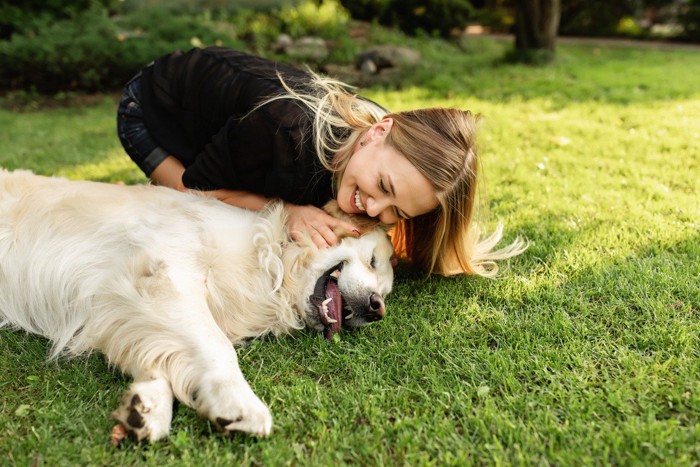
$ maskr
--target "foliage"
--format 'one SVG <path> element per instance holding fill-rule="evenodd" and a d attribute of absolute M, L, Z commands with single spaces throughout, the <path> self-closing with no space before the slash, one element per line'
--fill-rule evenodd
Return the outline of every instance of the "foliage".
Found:
<path fill-rule="evenodd" d="M 93 7 L 66 20 L 53 20 L 47 17 L 40 17 L 25 26 L 23 32 L 13 34 L 9 41 L 0 41 L 0 87 L 13 89 L 34 87 L 39 90 L 51 92 L 72 89 L 95 90 L 120 86 L 139 69 L 154 58 L 178 48 L 190 48 L 195 44 L 234 43 L 234 38 L 226 31 L 218 31 L 212 22 L 206 19 L 189 16 L 163 17 L 163 9 L 142 10 L 139 14 L 115 20 L 109 17 L 103 8 Z"/>
<path fill-rule="evenodd" d="M 612 2 L 605 0 L 569 0 L 562 2 L 562 11 L 559 32 L 563 35 L 608 36 L 616 34 L 620 19 L 626 16 L 635 16 L 636 0 L 623 0 Z"/>
<path fill-rule="evenodd" d="M 17 0 L 10 2 L 0 2 L 0 40 L 8 39 L 14 33 L 22 30 L 29 24 L 33 23 L 37 17 L 54 20 L 59 20 L 71 18 L 76 14 L 93 6 L 100 6 L 114 11 L 118 8 L 119 0 L 75 0 L 68 2 L 61 0 Z"/>
<path fill-rule="evenodd" d="M 0 457 L 15 465 L 654 465 L 692 466 L 700 463 L 700 295 L 696 281 L 700 274 L 698 148 L 700 122 L 699 59 L 697 51 L 560 44 L 556 61 L 544 69 L 499 62 L 510 42 L 468 37 L 460 48 L 443 41 L 409 39 L 384 32 L 386 40 L 402 41 L 422 52 L 422 65 L 392 82 L 393 88 L 362 89 L 361 94 L 395 110 L 442 105 L 468 109 L 485 115 L 480 131 L 482 218 L 487 231 L 503 219 L 507 241 L 524 234 L 532 243 L 527 253 L 504 264 L 499 279 L 420 277 L 400 264 L 394 292 L 388 297 L 386 319 L 329 343 L 310 330 L 295 336 L 258 340 L 238 350 L 242 371 L 276 417 L 272 437 L 262 440 L 244 436 L 223 437 L 186 407 L 179 405 L 169 439 L 151 446 L 129 443 L 120 450 L 109 448 L 110 414 L 129 382 L 97 356 L 46 362 L 46 340 L 10 330 L 0 330 Z M 124 153 L 115 135 L 115 102 L 108 97 L 93 105 L 12 112 L 0 109 L 0 166 L 84 179 L 143 184 L 144 177 Z"/>
<path fill-rule="evenodd" d="M 131 2 L 121 5 L 121 15 L 110 15 L 104 7 L 97 4 L 83 11 L 66 10 L 66 18 L 39 15 L 28 21 L 7 40 L 0 40 L 0 89 L 33 89 L 43 92 L 55 92 L 61 90 L 95 90 L 119 87 L 143 66 L 155 58 L 178 49 L 218 45 L 242 49 L 264 55 L 269 53 L 269 45 L 284 31 L 295 37 L 315 35 L 335 40 L 336 46 L 332 56 L 352 61 L 348 56 L 354 48 L 348 41 L 346 31 L 349 15 L 336 0 L 325 0 L 320 3 L 306 0 L 294 7 L 287 6 L 279 10 L 265 11 L 250 9 L 238 9 L 233 12 L 208 10 L 184 2 L 153 6 L 141 5 Z"/>
<path fill-rule="evenodd" d="M 645 33 L 638 23 L 633 17 L 629 16 L 625 16 L 619 20 L 618 24 L 614 33 L 624 36 L 641 36 Z"/>
<path fill-rule="evenodd" d="M 677 1 L 671 0 L 624 0 L 616 2 L 610 2 L 603 0 L 569 0 L 562 3 L 562 16 L 560 30 L 561 35 L 597 36 L 674 37 L 696 41 L 700 40 L 700 33 L 695 32 L 700 30 L 700 3 L 696 0 Z M 659 33 L 655 30 L 654 25 L 665 25 L 670 32 Z M 679 23 L 681 32 L 677 33 L 676 27 Z"/>
<path fill-rule="evenodd" d="M 278 14 L 278 16 L 284 27 L 284 31 L 294 38 L 308 35 L 312 35 L 330 38 L 334 38 L 344 35 L 350 18 L 348 13 L 337 0 L 323 0 L 319 3 L 313 0 L 305 0 L 295 6 L 289 6 L 282 9 Z"/>
<path fill-rule="evenodd" d="M 505 5 L 498 4 L 483 8 L 478 8 L 474 10 L 473 18 L 470 19 L 471 22 L 486 28 L 490 31 L 496 33 L 506 33 L 510 32 L 515 22 L 515 15 L 513 11 Z M 493 2 L 497 4 L 502 2 Z"/>
<path fill-rule="evenodd" d="M 349 10 L 353 18 L 368 20 L 376 20 L 381 24 L 397 27 L 408 34 L 425 33 L 438 35 L 444 37 L 449 37 L 455 28 L 461 30 L 466 26 L 467 22 L 474 14 L 474 10 L 469 0 L 341 0 L 342 4 Z"/>
<path fill-rule="evenodd" d="M 280 18 L 268 12 L 263 12 L 252 10 L 242 10 L 231 16 L 228 21 L 231 23 L 236 32 L 237 37 L 244 41 L 247 47 L 253 52 L 263 56 L 268 46 L 278 37 L 282 30 L 282 23 Z"/>
<path fill-rule="evenodd" d="M 696 42 L 700 42 L 700 0 L 689 0 L 686 5 L 679 18 L 680 22 L 683 27 L 682 37 L 685 39 Z"/>

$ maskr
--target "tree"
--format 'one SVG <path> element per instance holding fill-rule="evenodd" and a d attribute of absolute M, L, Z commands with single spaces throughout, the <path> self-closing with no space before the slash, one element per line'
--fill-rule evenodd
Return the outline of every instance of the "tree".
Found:
<path fill-rule="evenodd" d="M 556 41 L 561 14 L 561 0 L 515 0 L 515 50 L 512 59 L 533 63 L 545 63 L 552 60 L 555 54 Z"/>

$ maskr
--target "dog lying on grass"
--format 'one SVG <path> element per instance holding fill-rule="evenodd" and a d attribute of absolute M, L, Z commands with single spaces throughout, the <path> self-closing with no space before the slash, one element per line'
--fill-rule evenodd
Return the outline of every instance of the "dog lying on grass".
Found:
<path fill-rule="evenodd" d="M 99 351 L 113 364 L 134 378 L 113 416 L 118 421 L 116 441 L 127 435 L 139 440 L 155 441 L 169 434 L 174 398 L 206 417 L 224 432 L 241 431 L 264 437 L 270 433 L 273 419 L 266 405 L 253 393 L 238 366 L 234 343 L 271 333 L 278 336 L 309 325 L 330 338 L 344 326 L 357 328 L 385 316 L 384 298 L 392 289 L 393 273 L 391 265 L 392 248 L 385 231 L 374 223 L 362 225 L 362 237 L 345 236 L 338 247 L 324 249 L 292 242 L 285 228 L 285 216 L 281 204 L 273 204 L 262 212 L 245 211 L 202 196 L 154 186 L 125 186 L 38 176 L 26 171 L 0 171 L 0 326 L 9 326 L 44 336 L 53 342 L 52 357 Z"/>

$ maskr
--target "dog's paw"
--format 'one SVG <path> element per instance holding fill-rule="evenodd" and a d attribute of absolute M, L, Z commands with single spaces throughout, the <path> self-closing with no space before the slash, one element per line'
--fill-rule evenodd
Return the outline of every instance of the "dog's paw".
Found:
<path fill-rule="evenodd" d="M 158 380 L 146 382 L 134 383 L 123 397 L 121 406 L 112 413 L 112 418 L 118 421 L 124 428 L 128 436 L 138 441 L 155 441 L 168 435 L 172 416 L 172 394 L 169 387 L 163 388 Z"/>
<path fill-rule="evenodd" d="M 220 416 L 216 417 L 215 422 L 218 428 L 225 433 L 230 433 L 236 431 L 244 432 L 261 437 L 266 437 L 270 434 L 272 426 L 272 417 L 269 410 L 264 404 L 260 403 L 260 407 L 246 407 L 241 410 L 237 411 L 233 418 L 228 418 Z"/>
<path fill-rule="evenodd" d="M 200 397 L 200 404 L 198 408 L 198 412 L 212 421 L 222 432 L 229 433 L 236 431 L 247 433 L 262 437 L 268 436 L 272 428 L 272 416 L 268 408 L 248 387 L 243 388 L 224 384 L 209 390 L 204 400 Z"/>

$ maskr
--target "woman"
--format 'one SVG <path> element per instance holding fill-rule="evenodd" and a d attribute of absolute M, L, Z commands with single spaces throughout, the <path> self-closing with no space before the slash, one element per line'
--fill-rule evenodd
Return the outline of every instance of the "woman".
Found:
<path fill-rule="evenodd" d="M 199 190 L 232 205 L 259 211 L 272 199 L 284 199 L 291 236 L 298 241 L 307 236 L 319 247 L 334 245 L 338 240 L 332 229 L 356 230 L 354 226 L 325 214 L 320 208 L 330 199 L 336 199 L 341 211 L 366 215 L 395 226 L 393 238 L 396 248 L 427 273 L 494 275 L 497 269 L 494 261 L 518 254 L 525 248 L 519 241 L 498 252 L 492 252 L 501 232 L 480 243 L 478 232 L 470 228 L 476 192 L 478 161 L 474 145 L 475 118 L 468 112 L 452 109 L 428 109 L 391 113 L 375 103 L 347 92 L 341 83 L 261 58 L 224 48 L 207 48 L 169 54 L 154 61 L 127 83 L 118 111 L 118 133 L 127 152 L 154 183 L 182 190 Z"/>

